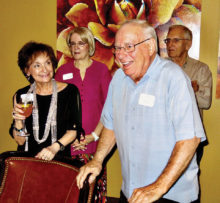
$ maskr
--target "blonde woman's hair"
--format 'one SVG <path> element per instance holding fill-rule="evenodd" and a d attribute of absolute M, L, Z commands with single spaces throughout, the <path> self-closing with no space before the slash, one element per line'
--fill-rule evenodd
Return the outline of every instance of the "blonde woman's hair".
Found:
<path fill-rule="evenodd" d="M 79 35 L 80 35 L 81 38 L 83 42 L 87 43 L 89 46 L 89 56 L 93 56 L 95 51 L 95 42 L 94 37 L 92 33 L 88 28 L 84 27 L 77 27 L 73 29 L 68 33 L 68 35 L 66 39 L 67 44 L 70 48 L 70 45 L 71 41 L 70 43 L 71 36 L 75 33 Z"/>

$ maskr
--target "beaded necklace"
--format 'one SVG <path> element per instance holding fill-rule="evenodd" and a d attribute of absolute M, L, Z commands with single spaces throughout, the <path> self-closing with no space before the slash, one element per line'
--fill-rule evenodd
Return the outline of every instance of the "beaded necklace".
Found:
<path fill-rule="evenodd" d="M 57 116 L 57 85 L 55 80 L 53 79 L 52 81 L 53 91 L 49 109 L 46 122 L 45 127 L 44 133 L 42 139 L 39 138 L 39 116 L 37 100 L 36 93 L 36 83 L 34 82 L 31 86 L 28 92 L 29 93 L 33 92 L 33 110 L 32 114 L 33 122 L 33 131 L 34 139 L 38 142 L 36 143 L 40 144 L 46 141 L 49 135 L 50 128 L 51 130 L 51 143 L 54 143 L 57 139 L 57 120 L 56 122 Z"/>

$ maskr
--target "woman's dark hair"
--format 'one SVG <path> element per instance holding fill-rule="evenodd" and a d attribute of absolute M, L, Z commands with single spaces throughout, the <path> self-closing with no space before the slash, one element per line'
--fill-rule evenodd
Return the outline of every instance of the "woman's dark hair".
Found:
<path fill-rule="evenodd" d="M 46 54 L 50 59 L 51 60 L 54 72 L 57 67 L 57 59 L 53 50 L 51 46 L 41 43 L 30 41 L 23 46 L 18 53 L 18 60 L 17 62 L 22 72 L 31 84 L 32 82 L 33 84 L 34 80 L 31 76 L 27 76 L 26 71 L 35 59 L 41 54 Z"/>

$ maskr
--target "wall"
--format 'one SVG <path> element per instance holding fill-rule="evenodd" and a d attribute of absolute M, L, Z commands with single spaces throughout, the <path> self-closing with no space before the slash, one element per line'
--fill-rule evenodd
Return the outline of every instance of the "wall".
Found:
<path fill-rule="evenodd" d="M 8 129 L 11 122 L 12 104 L 12 95 L 17 89 L 26 85 L 27 83 L 25 79 L 22 75 L 16 63 L 18 51 L 24 43 L 30 40 L 40 41 L 49 44 L 55 48 L 56 44 L 56 0 L 0 0 L 0 42 L 1 46 L 0 53 L 0 66 L 1 70 L 0 79 L 1 101 L 0 110 L 0 127 L 1 131 L 0 140 L 0 153 L 7 150 L 16 150 L 16 145 L 8 134 Z M 208 64 L 213 74 L 213 103 L 211 109 L 204 113 L 204 122 L 209 141 L 209 145 L 205 149 L 204 156 L 201 165 L 201 177 L 202 203 L 220 203 L 220 197 L 219 193 L 220 183 L 220 146 L 219 126 L 220 114 L 220 100 L 215 100 L 217 62 L 218 38 L 218 34 L 220 27 L 220 0 L 203 0 L 202 22 L 201 29 L 201 38 L 200 59 Z M 108 196 L 118 197 L 121 183 L 120 166 L 119 156 L 116 152 L 108 163 L 107 171 L 108 175 Z"/>
<path fill-rule="evenodd" d="M 201 34 L 201 38 L 200 59 L 209 65 L 213 75 L 213 100 L 211 109 L 204 113 L 204 122 L 207 135 L 209 141 L 209 145 L 205 147 L 204 154 L 201 165 L 201 194 L 202 203 L 220 203 L 220 193 L 219 195 L 220 187 L 220 146 L 220 128 L 219 124 L 220 120 L 220 99 L 216 100 L 215 98 L 217 73 L 217 62 L 218 46 L 220 26 L 220 0 L 202 0 L 202 17 Z"/>
<path fill-rule="evenodd" d="M 8 129 L 11 122 L 12 104 L 12 97 L 16 90 L 28 84 L 21 72 L 17 64 L 17 54 L 19 49 L 28 41 L 33 40 L 47 43 L 56 48 L 56 0 L 8 0 L 0 0 L 0 47 L 1 45 L 0 54 L 0 66 L 1 70 L 0 79 L 1 101 L 0 110 L 0 127 L 1 131 L 0 140 L 0 152 L 8 150 L 16 150 L 16 144 L 11 138 L 8 133 Z"/>

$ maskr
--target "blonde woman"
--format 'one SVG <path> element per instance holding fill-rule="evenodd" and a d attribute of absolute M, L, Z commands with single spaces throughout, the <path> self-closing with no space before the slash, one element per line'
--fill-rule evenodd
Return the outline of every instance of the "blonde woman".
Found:
<path fill-rule="evenodd" d="M 95 41 L 93 36 L 91 32 L 88 28 L 82 27 L 77 27 L 70 31 L 68 35 L 66 40 L 73 58 L 73 61 L 63 65 L 56 71 L 55 79 L 59 81 L 73 84 L 77 86 L 80 92 L 81 101 L 82 105 L 82 126 L 85 131 L 85 140 L 83 136 L 80 144 L 78 141 L 74 142 L 71 149 L 72 157 L 82 160 L 86 163 L 93 158 L 93 154 L 95 153 L 99 137 L 103 127 L 102 123 L 100 121 L 101 112 L 107 95 L 108 87 L 111 79 L 111 75 L 106 65 L 100 62 L 91 59 L 95 51 Z M 98 182 L 99 186 L 96 188 L 99 188 L 96 198 L 96 202 L 105 202 L 106 188 L 106 173 L 102 177 Z"/>

